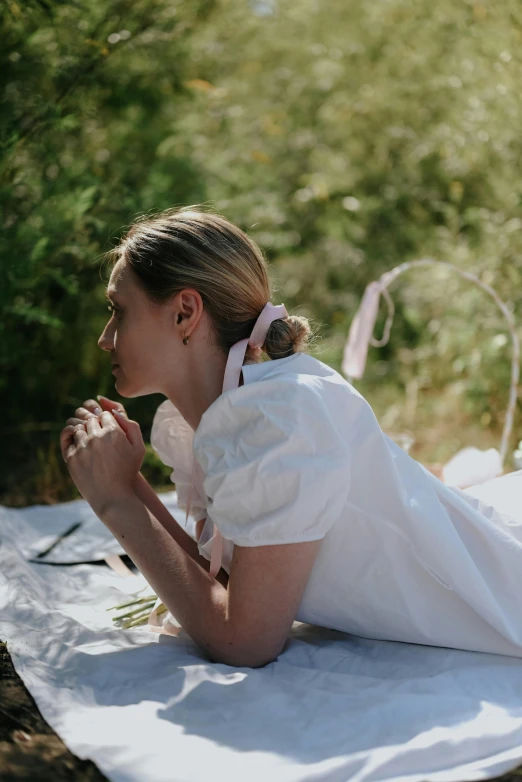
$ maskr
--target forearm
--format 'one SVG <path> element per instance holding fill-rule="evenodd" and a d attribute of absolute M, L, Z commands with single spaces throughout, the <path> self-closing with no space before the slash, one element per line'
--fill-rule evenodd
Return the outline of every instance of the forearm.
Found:
<path fill-rule="evenodd" d="M 176 520 L 141 473 L 140 472 L 134 485 L 136 496 L 190 557 L 208 572 L 210 567 L 210 562 L 199 553 L 198 544 L 181 526 Z M 215 578 L 226 588 L 228 581 L 228 575 L 222 567 Z"/>
<path fill-rule="evenodd" d="M 129 496 L 128 500 L 115 505 L 103 515 L 102 520 L 129 555 L 154 591 L 192 639 L 215 660 L 227 663 L 227 654 L 233 645 L 231 632 L 227 622 L 227 590 L 194 560 L 148 510 L 136 496 Z"/>

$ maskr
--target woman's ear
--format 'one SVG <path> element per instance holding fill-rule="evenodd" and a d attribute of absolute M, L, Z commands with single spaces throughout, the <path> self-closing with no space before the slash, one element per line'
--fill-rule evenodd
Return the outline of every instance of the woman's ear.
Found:
<path fill-rule="evenodd" d="M 204 305 L 200 293 L 196 290 L 192 288 L 188 288 L 180 291 L 179 295 L 178 306 L 182 320 L 185 320 L 185 327 L 189 329 L 191 333 L 197 326 L 204 312 Z"/>

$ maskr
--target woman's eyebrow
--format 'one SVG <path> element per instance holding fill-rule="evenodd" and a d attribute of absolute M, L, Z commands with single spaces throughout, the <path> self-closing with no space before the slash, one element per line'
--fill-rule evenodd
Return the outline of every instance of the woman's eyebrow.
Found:
<path fill-rule="evenodd" d="M 115 296 L 115 291 L 116 290 L 108 288 L 110 289 L 106 289 L 105 294 L 106 299 L 115 303 L 117 303 L 117 300 Z"/>

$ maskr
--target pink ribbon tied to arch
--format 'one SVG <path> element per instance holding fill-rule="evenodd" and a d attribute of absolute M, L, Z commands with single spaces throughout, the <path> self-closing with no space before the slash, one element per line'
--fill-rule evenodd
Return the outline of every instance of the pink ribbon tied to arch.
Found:
<path fill-rule="evenodd" d="M 448 262 L 439 261 L 432 259 L 419 259 L 401 264 L 382 275 L 379 280 L 369 283 L 365 290 L 358 310 L 352 321 L 344 349 L 342 363 L 342 372 L 349 381 L 362 378 L 365 370 L 369 346 L 381 347 L 388 342 L 394 314 L 394 304 L 386 287 L 401 273 L 413 267 L 432 265 L 450 268 L 466 279 L 474 283 L 494 299 L 507 321 L 512 340 L 513 351 L 512 356 L 511 384 L 509 402 L 499 451 L 493 448 L 482 450 L 472 447 L 467 447 L 458 451 L 442 468 L 442 481 L 448 485 L 463 488 L 481 483 L 502 474 L 509 436 L 512 429 L 514 412 L 516 407 L 519 375 L 519 343 L 512 314 L 493 289 L 472 273 L 461 269 Z M 378 315 L 381 293 L 388 303 L 388 314 L 382 339 L 377 341 L 372 335 Z"/>
<path fill-rule="evenodd" d="M 342 367 L 343 374 L 348 378 L 363 378 L 369 347 L 378 315 L 381 290 L 379 283 L 374 281 L 367 285 L 360 305 L 352 321 L 343 354 Z"/>

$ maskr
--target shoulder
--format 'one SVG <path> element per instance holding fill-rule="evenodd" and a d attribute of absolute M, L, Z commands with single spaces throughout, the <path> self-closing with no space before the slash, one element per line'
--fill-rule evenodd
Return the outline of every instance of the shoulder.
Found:
<path fill-rule="evenodd" d="M 323 537 L 342 511 L 350 486 L 351 450 L 349 440 L 338 426 L 335 410 L 320 377 L 296 371 L 288 372 L 279 370 L 255 382 L 247 375 L 247 384 L 224 394 L 204 413 L 194 438 L 194 452 L 205 476 L 204 487 L 209 500 L 208 514 L 226 539 L 243 546 L 273 545 L 283 543 L 311 541 Z"/>
<path fill-rule="evenodd" d="M 296 372 L 280 372 L 224 393 L 204 413 L 194 437 L 193 446 L 195 456 L 206 476 L 224 471 L 241 469 L 252 478 L 266 471 L 273 471 L 278 464 L 279 468 L 304 469 L 306 461 L 315 469 L 321 459 L 325 465 L 334 461 L 345 464 L 348 458 L 349 442 L 349 417 L 345 416 L 329 389 L 318 376 Z M 339 426 L 339 418 L 344 420 Z"/>
<path fill-rule="evenodd" d="M 345 426 L 353 423 L 361 408 L 368 405 L 365 399 L 334 369 L 307 354 L 296 354 L 286 359 L 243 366 L 245 381 L 244 385 L 220 395 L 204 413 L 194 436 L 194 449 L 196 453 L 209 439 L 216 436 L 264 428 L 265 434 L 270 426 L 287 433 L 304 426 L 310 432 L 334 434 L 340 418 Z"/>
<path fill-rule="evenodd" d="M 330 416 L 328 401 L 319 384 L 314 382 L 310 377 L 288 372 L 247 384 L 221 395 L 204 413 L 194 438 L 195 450 L 208 438 L 218 433 L 237 432 L 242 429 L 254 429 L 260 425 L 266 426 L 270 424 L 286 431 L 293 425 L 312 417 L 317 422 Z"/>

